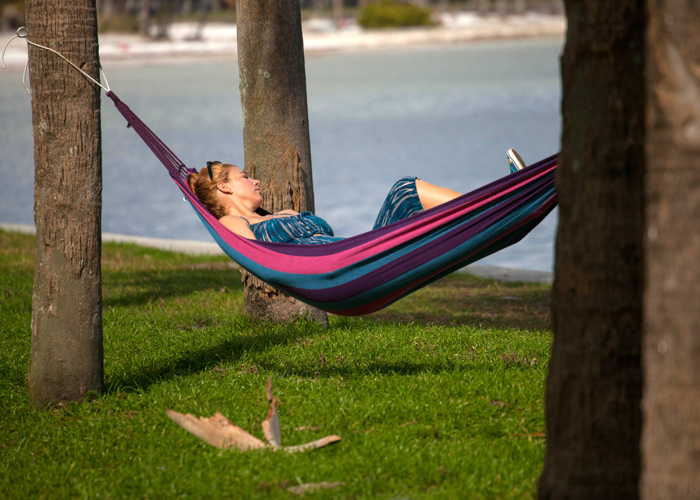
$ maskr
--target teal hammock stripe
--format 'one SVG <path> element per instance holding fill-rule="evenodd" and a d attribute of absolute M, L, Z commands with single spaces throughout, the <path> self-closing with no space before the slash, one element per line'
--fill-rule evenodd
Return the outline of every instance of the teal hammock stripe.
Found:
<path fill-rule="evenodd" d="M 557 203 L 554 180 L 558 159 L 555 155 L 442 205 L 409 218 L 341 241 L 310 245 L 271 243 L 245 239 L 231 232 L 209 213 L 189 189 L 185 178 L 190 171 L 165 144 L 112 92 L 107 92 L 118 110 L 166 168 L 214 239 L 229 257 L 258 278 L 290 295 L 321 309 L 340 315 L 361 315 L 376 311 L 444 276 L 521 240 L 555 208 Z"/>

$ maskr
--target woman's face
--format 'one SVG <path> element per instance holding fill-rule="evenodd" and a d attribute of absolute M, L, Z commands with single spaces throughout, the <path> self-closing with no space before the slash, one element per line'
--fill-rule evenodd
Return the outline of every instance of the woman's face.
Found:
<path fill-rule="evenodd" d="M 247 174 L 238 167 L 233 166 L 229 168 L 229 179 L 227 184 L 232 191 L 233 196 L 244 203 L 254 205 L 257 209 L 262 203 L 262 198 L 261 191 L 259 187 L 260 181 L 248 177 Z"/>

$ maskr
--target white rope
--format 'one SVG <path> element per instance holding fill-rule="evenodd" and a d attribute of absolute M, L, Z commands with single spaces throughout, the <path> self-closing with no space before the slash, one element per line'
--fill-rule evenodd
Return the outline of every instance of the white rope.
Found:
<path fill-rule="evenodd" d="M 28 45 L 31 45 L 51 52 L 57 55 L 64 60 L 89 80 L 103 89 L 108 92 L 110 91 L 109 85 L 105 74 L 100 64 L 100 72 L 105 82 L 106 86 L 103 85 L 98 81 L 93 78 L 87 73 L 54 49 L 37 44 L 28 40 L 28 33 L 26 27 L 19 27 L 16 33 L 4 46 L 1 59 L 3 69 L 6 69 L 4 58 L 7 47 L 14 39 L 19 38 L 25 39 Z M 23 83 L 30 96 L 31 92 L 26 82 L 26 78 L 28 69 L 28 61 L 24 68 L 23 77 Z"/>
<path fill-rule="evenodd" d="M 9 39 L 8 41 L 3 48 L 1 60 L 3 69 L 6 69 L 6 67 L 4 59 L 6 50 L 9 44 L 16 38 L 21 38 L 26 37 L 26 33 L 27 31 L 25 27 L 21 27 L 17 29 L 16 35 Z M 21 33 L 20 33 L 23 29 L 25 33 L 23 37 Z"/>

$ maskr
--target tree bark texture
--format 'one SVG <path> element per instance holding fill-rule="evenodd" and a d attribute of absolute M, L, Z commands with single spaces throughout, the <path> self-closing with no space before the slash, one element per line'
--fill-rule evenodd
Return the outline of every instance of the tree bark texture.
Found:
<path fill-rule="evenodd" d="M 700 6 L 697 2 L 648 0 L 649 19 L 646 70 L 648 86 L 647 137 L 647 228 L 645 241 L 646 269 L 644 356 L 645 386 L 643 407 L 644 425 L 642 444 L 643 458 L 642 497 L 646 499 L 698 499 L 700 494 L 700 317 L 698 310 L 700 303 L 700 36 L 698 32 Z"/>
<path fill-rule="evenodd" d="M 644 176 L 644 40 L 645 12 L 641 0 L 567 0 L 568 31 L 562 60 L 563 102 L 562 152 L 556 181 L 560 206 L 552 305 L 554 338 L 546 390 L 547 447 L 539 488 L 539 499 L 623 499 L 639 497 L 642 375 L 640 370 L 643 290 Z"/>
<path fill-rule="evenodd" d="M 245 158 L 245 169 L 249 176 L 260 180 L 265 209 L 273 213 L 287 208 L 300 212 L 314 210 L 314 205 L 304 55 L 299 1 L 253 0 L 240 0 L 237 4 L 238 50 Z M 326 314 L 280 293 L 249 274 L 244 272 L 246 312 L 250 315 L 268 318 L 277 321 L 287 321 L 306 312 L 323 323 L 327 322 Z"/>
<path fill-rule="evenodd" d="M 37 231 L 32 320 L 32 348 L 28 379 L 31 404 L 41 407 L 81 399 L 88 390 L 102 390 L 103 372 L 101 273 L 101 156 L 100 89 L 53 53 L 30 46 L 29 53 L 35 169 L 34 216 Z M 95 0 L 69 0 L 58 2 L 47 0 L 28 0 L 26 4 L 29 40 L 56 50 L 96 79 L 100 79 Z"/>

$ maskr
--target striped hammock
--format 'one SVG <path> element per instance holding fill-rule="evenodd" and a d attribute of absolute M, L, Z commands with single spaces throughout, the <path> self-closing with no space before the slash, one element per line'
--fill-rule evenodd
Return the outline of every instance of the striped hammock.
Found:
<path fill-rule="evenodd" d="M 319 245 L 303 245 L 261 242 L 240 237 L 227 229 L 207 210 L 190 190 L 186 179 L 190 171 L 174 154 L 111 90 L 107 94 L 130 125 L 164 165 L 215 240 L 227 255 L 251 273 L 272 286 L 308 304 L 331 313 L 350 316 L 363 315 L 379 310 L 450 273 L 519 241 L 547 216 L 557 204 L 554 182 L 557 154 L 449 202 L 409 218 L 345 240 Z"/>

